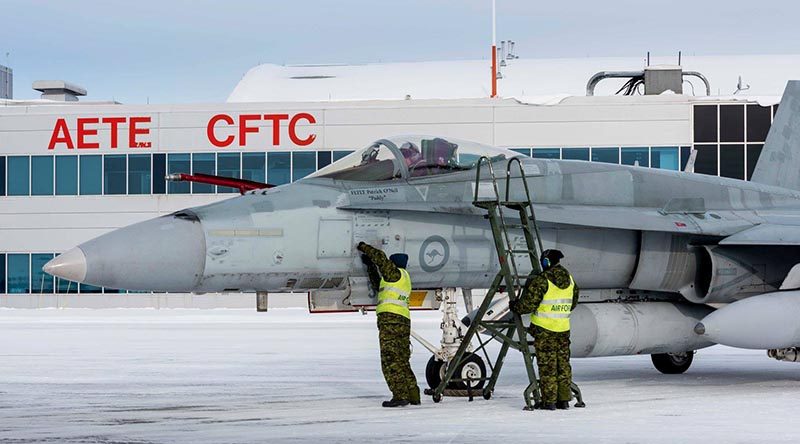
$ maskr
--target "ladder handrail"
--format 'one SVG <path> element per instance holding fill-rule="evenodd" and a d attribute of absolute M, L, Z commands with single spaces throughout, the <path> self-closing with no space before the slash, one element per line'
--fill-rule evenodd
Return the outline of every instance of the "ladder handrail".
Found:
<path fill-rule="evenodd" d="M 509 260 L 511 269 L 509 274 L 504 275 L 508 289 L 506 289 L 510 299 L 515 300 L 519 297 L 517 289 L 522 290 L 522 281 L 520 279 L 515 257 L 512 252 L 513 248 L 511 244 L 507 229 L 507 226 L 500 199 L 500 194 L 491 159 L 486 156 L 481 156 L 477 163 L 475 194 L 475 202 L 479 202 L 478 198 L 479 194 L 481 165 L 486 162 L 489 168 L 495 197 L 494 203 L 497 205 L 496 210 L 500 220 L 501 231 L 501 236 L 505 242 L 506 254 Z M 498 250 L 498 257 L 502 253 Z M 489 209 L 490 214 L 493 210 Z M 502 271 L 502 262 L 501 264 L 501 273 Z"/>
<path fill-rule="evenodd" d="M 495 200 L 499 205 L 500 198 L 500 194 L 497 185 L 496 176 L 493 169 L 492 163 L 490 158 L 486 156 L 481 156 L 478 160 L 476 166 L 476 180 L 474 196 L 474 202 L 478 202 L 479 196 L 479 188 L 481 181 L 481 167 L 484 161 L 486 161 L 489 168 L 490 175 L 492 180 L 493 187 L 495 194 Z"/>
<path fill-rule="evenodd" d="M 525 172 L 521 162 L 520 157 L 513 157 L 508 162 L 506 168 L 506 201 L 509 201 L 509 195 L 511 186 L 511 167 L 512 163 L 516 162 L 520 175 L 520 179 L 523 184 L 527 201 L 531 216 L 531 221 L 536 235 L 536 239 L 539 249 L 538 253 L 540 254 L 544 251 L 541 239 L 541 235 L 535 213 L 535 210 L 533 206 L 532 197 Z"/>

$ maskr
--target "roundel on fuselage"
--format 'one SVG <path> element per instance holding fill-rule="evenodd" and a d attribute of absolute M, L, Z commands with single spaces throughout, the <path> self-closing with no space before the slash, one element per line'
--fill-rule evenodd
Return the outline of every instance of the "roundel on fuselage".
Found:
<path fill-rule="evenodd" d="M 419 262 L 422 269 L 427 272 L 436 272 L 445 266 L 449 260 L 450 252 L 450 248 L 448 242 L 442 236 L 434 235 L 427 238 L 421 245 L 419 253 Z"/>

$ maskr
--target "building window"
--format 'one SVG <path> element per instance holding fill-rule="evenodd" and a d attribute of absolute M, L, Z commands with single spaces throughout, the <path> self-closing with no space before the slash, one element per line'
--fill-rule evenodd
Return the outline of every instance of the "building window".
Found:
<path fill-rule="evenodd" d="M 166 154 L 160 153 L 152 154 L 152 194 L 166 194 L 166 182 L 165 178 L 167 170 L 166 165 Z"/>
<path fill-rule="evenodd" d="M 718 118 L 718 105 L 698 105 L 693 107 L 694 117 L 693 121 L 694 129 L 694 143 L 717 142 Z"/>
<path fill-rule="evenodd" d="M 720 123 L 720 142 L 740 142 L 744 141 L 745 134 L 744 115 L 744 105 L 737 104 L 735 105 L 720 105 L 719 113 Z"/>
<path fill-rule="evenodd" d="M 53 156 L 31 156 L 31 195 L 54 195 L 54 179 Z"/>
<path fill-rule="evenodd" d="M 580 160 L 589 161 L 589 148 L 562 148 L 562 159 L 567 160 Z"/>
<path fill-rule="evenodd" d="M 770 107 L 763 107 L 757 104 L 750 104 L 746 106 L 747 136 L 746 142 L 764 142 L 771 126 L 771 112 Z"/>
<path fill-rule="evenodd" d="M 680 171 L 685 171 L 689 160 L 691 156 L 692 152 L 692 147 L 682 146 L 680 149 Z"/>
<path fill-rule="evenodd" d="M 7 161 L 7 194 L 10 196 L 26 196 L 30 194 L 29 156 L 8 156 Z"/>
<path fill-rule="evenodd" d="M 80 188 L 79 190 L 81 195 L 98 195 L 102 193 L 102 156 L 98 155 L 81 155 L 79 161 L 79 173 L 80 178 L 79 182 Z"/>
<path fill-rule="evenodd" d="M 147 154 L 128 155 L 128 194 L 135 195 L 146 194 L 150 194 L 151 186 L 151 156 Z"/>
<path fill-rule="evenodd" d="M 102 293 L 102 287 L 98 287 L 93 285 L 85 284 L 81 283 L 80 285 L 79 283 L 79 289 L 80 293 L 97 294 Z"/>
<path fill-rule="evenodd" d="M 213 153 L 196 153 L 192 155 L 192 174 L 197 174 L 216 175 L 216 168 L 215 159 L 216 155 Z M 192 193 L 203 194 L 215 193 L 215 185 L 192 182 Z"/>
<path fill-rule="evenodd" d="M 103 173 L 104 181 L 104 194 L 109 195 L 124 195 L 127 191 L 126 155 L 104 155 L 104 169 Z"/>
<path fill-rule="evenodd" d="M 265 153 L 242 153 L 242 178 L 244 179 L 261 183 L 266 183 L 265 160 Z"/>
<path fill-rule="evenodd" d="M 591 158 L 592 162 L 612 163 L 619 164 L 619 148 L 591 148 Z"/>
<path fill-rule="evenodd" d="M 746 176 L 747 180 L 751 180 L 752 175 L 756 166 L 762 150 L 763 148 L 763 144 L 748 144 L 746 147 L 746 154 L 747 174 Z"/>
<path fill-rule="evenodd" d="M 744 145 L 738 144 L 733 145 L 721 145 L 719 150 L 720 166 L 720 176 L 725 177 L 743 180 L 745 176 L 745 158 Z"/>
<path fill-rule="evenodd" d="M 6 255 L 1 253 L 0 254 L 0 293 L 6 293 Z"/>
<path fill-rule="evenodd" d="M 651 150 L 651 159 L 652 163 L 651 167 L 654 168 L 673 170 L 677 171 L 679 168 L 679 151 L 677 147 L 653 147 Z"/>
<path fill-rule="evenodd" d="M 349 150 L 335 150 L 337 151 L 333 151 L 333 162 L 335 162 L 341 159 L 354 152 L 355 151 Z"/>
<path fill-rule="evenodd" d="M 54 293 L 54 277 L 44 272 L 42 267 L 55 256 L 52 254 L 39 254 L 35 253 L 31 255 L 32 293 Z"/>
<path fill-rule="evenodd" d="M 7 293 L 12 294 L 20 294 L 31 293 L 30 284 L 30 256 L 27 254 L 7 254 Z"/>
<path fill-rule="evenodd" d="M 696 173 L 712 175 L 718 175 L 718 149 L 717 145 L 694 145 L 697 152 L 694 168 L 694 172 Z"/>
<path fill-rule="evenodd" d="M 622 148 L 621 153 L 621 163 L 627 165 L 637 165 L 643 167 L 649 167 L 650 163 L 649 154 L 649 149 L 646 147 L 639 148 Z"/>
<path fill-rule="evenodd" d="M 79 284 L 75 282 L 64 280 L 56 277 L 56 293 L 78 293 L 79 289 Z"/>
<path fill-rule="evenodd" d="M 510 151 L 516 152 L 529 157 L 531 156 L 531 149 L 529 148 L 512 148 L 514 149 L 510 149 Z"/>
<path fill-rule="evenodd" d="M 55 191 L 56 195 L 78 195 L 78 160 L 77 156 L 55 156 Z"/>
<path fill-rule="evenodd" d="M 291 182 L 291 153 L 287 152 L 271 152 L 268 154 L 267 165 L 267 182 L 273 185 L 281 185 Z"/>
<path fill-rule="evenodd" d="M 316 153 L 312 151 L 313 152 L 292 152 L 292 180 L 295 181 L 299 180 L 313 173 L 316 169 Z"/>
<path fill-rule="evenodd" d="M 174 174 L 181 173 L 190 174 L 191 172 L 190 154 L 168 154 L 168 174 Z M 190 194 L 190 183 L 183 181 L 170 181 L 168 184 L 168 194 Z"/>
<path fill-rule="evenodd" d="M 237 179 L 241 177 L 241 157 L 240 153 L 219 153 L 217 156 L 217 175 L 224 177 Z M 217 193 L 229 193 L 237 191 L 236 189 L 228 187 L 217 187 Z"/>
<path fill-rule="evenodd" d="M 6 196 L 6 162 L 4 156 L 0 156 L 0 196 Z"/>
<path fill-rule="evenodd" d="M 331 151 L 317 151 L 317 170 L 324 168 L 332 163 L 332 155 Z"/>
<path fill-rule="evenodd" d="M 561 150 L 558 148 L 534 148 L 532 151 L 532 158 L 555 159 L 561 159 Z"/>

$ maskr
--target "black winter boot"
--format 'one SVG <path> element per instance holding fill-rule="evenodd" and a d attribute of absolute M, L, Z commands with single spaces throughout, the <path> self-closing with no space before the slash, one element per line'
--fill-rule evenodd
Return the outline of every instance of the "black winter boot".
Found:
<path fill-rule="evenodd" d="M 569 406 L 569 401 L 558 401 L 556 404 L 557 409 L 560 409 L 565 410 L 569 409 L 570 405 Z"/>
<path fill-rule="evenodd" d="M 393 398 L 392 399 L 388 401 L 383 401 L 382 406 L 387 408 L 408 406 L 409 402 L 408 400 L 397 399 Z"/>

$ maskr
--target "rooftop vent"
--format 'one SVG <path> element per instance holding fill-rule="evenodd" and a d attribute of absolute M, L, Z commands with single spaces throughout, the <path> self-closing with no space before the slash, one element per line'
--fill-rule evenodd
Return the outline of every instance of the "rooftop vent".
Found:
<path fill-rule="evenodd" d="M 41 92 L 41 98 L 44 99 L 67 102 L 77 102 L 79 96 L 84 96 L 88 93 L 85 89 L 77 85 L 61 80 L 39 80 L 33 82 L 32 87 L 33 89 Z"/>
<path fill-rule="evenodd" d="M 637 94 L 656 95 L 669 91 L 678 94 L 682 94 L 684 77 L 697 77 L 704 83 L 707 95 L 711 95 L 709 82 L 701 73 L 692 71 L 684 71 L 680 65 L 658 65 L 645 67 L 643 71 L 606 71 L 598 72 L 589 79 L 586 89 L 586 96 L 593 96 L 596 85 L 602 80 L 610 78 L 624 78 L 628 80 L 616 94 L 631 95 Z"/>
<path fill-rule="evenodd" d="M 308 75 L 302 76 L 293 76 L 289 77 L 290 79 L 297 80 L 306 80 L 325 79 L 334 78 L 337 76 L 331 75 Z"/>

